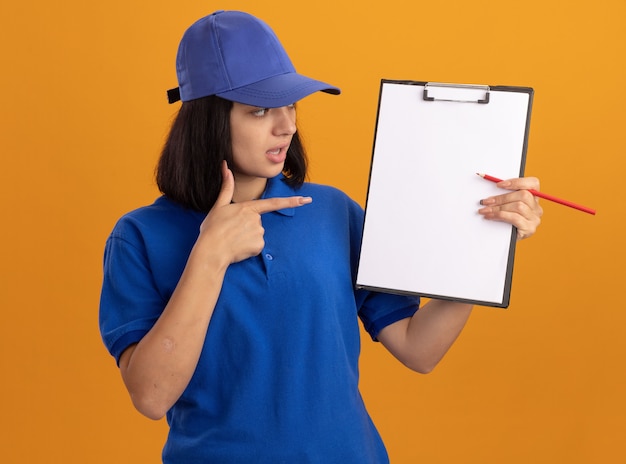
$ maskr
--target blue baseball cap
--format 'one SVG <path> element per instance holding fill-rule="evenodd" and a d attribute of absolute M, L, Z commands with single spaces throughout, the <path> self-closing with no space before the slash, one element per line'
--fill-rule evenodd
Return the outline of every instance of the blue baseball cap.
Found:
<path fill-rule="evenodd" d="M 180 100 L 184 102 L 211 95 L 215 95 L 228 100 L 253 106 L 272 108 L 289 105 L 317 91 L 339 95 L 340 89 L 323 82 L 298 74 L 277 37 L 266 23 L 247 13 L 236 11 L 217 11 L 192 24 L 183 35 L 177 53 L 176 68 L 179 87 L 168 91 L 168 98 L 170 103 Z"/>

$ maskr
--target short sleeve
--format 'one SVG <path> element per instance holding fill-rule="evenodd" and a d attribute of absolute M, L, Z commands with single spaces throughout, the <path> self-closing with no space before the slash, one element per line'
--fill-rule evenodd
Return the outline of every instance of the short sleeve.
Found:
<path fill-rule="evenodd" d="M 100 331 L 105 345 L 117 362 L 123 351 L 132 344 L 140 341 L 156 322 L 166 304 L 155 284 L 141 235 L 132 224 L 120 221 L 106 243 L 104 255 L 103 282 L 100 301 L 99 318 Z"/>
<path fill-rule="evenodd" d="M 400 320 L 413 316 L 419 307 L 420 301 L 419 297 L 397 295 L 367 291 L 365 290 L 357 290 L 357 301 L 359 305 L 359 316 L 366 330 L 374 341 L 377 341 L 377 337 L 382 329 Z"/>

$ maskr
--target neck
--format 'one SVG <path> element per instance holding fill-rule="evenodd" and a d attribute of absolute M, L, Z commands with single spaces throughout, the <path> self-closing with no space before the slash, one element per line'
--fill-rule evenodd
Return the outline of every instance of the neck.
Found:
<path fill-rule="evenodd" d="M 259 199 L 264 192 L 267 184 L 267 179 L 257 177 L 253 178 L 238 176 L 235 173 L 235 186 L 233 196 L 233 202 L 237 203 L 247 201 Z"/>

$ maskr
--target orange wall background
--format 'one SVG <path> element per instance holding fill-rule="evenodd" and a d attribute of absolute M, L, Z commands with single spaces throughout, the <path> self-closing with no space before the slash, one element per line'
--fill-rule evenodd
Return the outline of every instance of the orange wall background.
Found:
<path fill-rule="evenodd" d="M 154 165 L 176 106 L 167 105 L 164 91 L 176 85 L 174 62 L 179 38 L 190 23 L 216 9 L 243 9 L 264 18 L 277 32 L 299 70 L 342 87 L 343 96 L 314 95 L 299 105 L 300 128 L 309 147 L 312 181 L 336 185 L 364 204 L 380 78 L 532 86 L 535 93 L 526 173 L 542 178 L 542 190 L 598 209 L 596 217 L 543 201 L 545 216 L 538 235 L 518 245 L 510 309 L 477 307 L 464 333 L 438 368 L 426 377 L 409 372 L 378 346 L 365 340 L 362 359 L 362 391 L 395 463 L 575 463 L 626 462 L 623 440 L 626 423 L 626 350 L 624 296 L 623 179 L 626 168 L 625 110 L 626 106 L 626 4 L 625 0 L 504 2 L 488 0 L 434 2 L 394 1 L 375 4 L 320 0 L 313 2 L 240 0 L 167 2 L 163 1 L 53 2 L 4 2 L 0 23 L 2 59 L 0 121 L 2 224 L 0 231 L 0 299 L 2 334 L 0 338 L 0 394 L 3 428 L 0 439 L 3 463 L 157 463 L 166 431 L 164 422 L 151 422 L 133 409 L 113 361 L 101 344 L 97 323 L 103 244 L 116 219 L 128 210 L 152 201 L 157 194 L 153 179 Z"/>

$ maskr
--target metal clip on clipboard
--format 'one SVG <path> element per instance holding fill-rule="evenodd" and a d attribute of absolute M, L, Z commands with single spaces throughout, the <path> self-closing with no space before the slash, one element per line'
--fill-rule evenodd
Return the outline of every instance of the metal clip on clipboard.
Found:
<path fill-rule="evenodd" d="M 487 104 L 489 103 L 490 91 L 490 87 L 486 85 L 456 84 L 439 83 L 430 82 L 425 84 L 422 98 L 426 101 L 440 101 Z"/>

